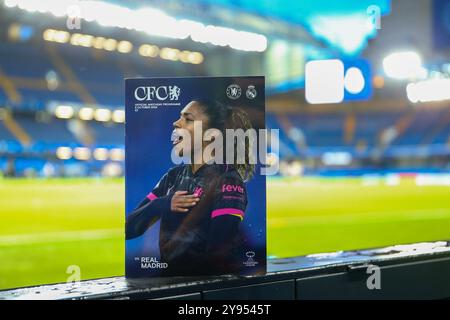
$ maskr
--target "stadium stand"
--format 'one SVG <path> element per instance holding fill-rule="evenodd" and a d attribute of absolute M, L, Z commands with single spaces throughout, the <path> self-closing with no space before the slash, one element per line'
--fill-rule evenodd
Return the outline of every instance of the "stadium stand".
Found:
<path fill-rule="evenodd" d="M 15 140 L 15 138 L 7 128 L 5 127 L 4 122 L 5 121 L 0 121 L 0 134 L 1 140 L 2 142 L 7 141 Z"/>
<path fill-rule="evenodd" d="M 93 128 L 94 132 L 95 139 L 98 144 L 104 145 L 119 146 L 124 144 L 124 129 L 123 125 L 119 124 L 113 124 L 109 123 L 105 124 L 101 123 L 92 123 L 91 126 Z"/>
<path fill-rule="evenodd" d="M 33 137 L 33 139 L 40 142 L 60 144 L 68 143 L 72 143 L 77 142 L 75 138 L 70 132 L 67 127 L 67 121 L 56 119 L 48 119 L 48 121 L 39 121 L 33 116 L 27 115 L 23 115 L 17 118 L 17 122 L 25 129 L 27 133 Z M 48 130 L 49 126 L 51 126 L 52 130 Z"/>
<path fill-rule="evenodd" d="M 313 147 L 343 146 L 343 134 L 344 114 L 309 115 L 297 114 L 290 117 L 293 124 L 304 132 L 306 133 L 306 145 Z"/>
<path fill-rule="evenodd" d="M 420 145 L 425 137 L 426 137 L 428 132 L 437 125 L 442 116 L 445 111 L 437 110 L 419 110 L 414 113 L 412 122 L 402 135 L 394 141 L 394 144 L 399 145 Z"/>
<path fill-rule="evenodd" d="M 395 124 L 398 120 L 401 117 L 402 113 L 394 112 L 368 112 L 366 113 L 362 113 L 357 115 L 357 122 L 355 135 L 355 139 L 363 139 L 369 145 L 373 146 L 377 144 L 381 133 L 385 129 Z"/>
<path fill-rule="evenodd" d="M 124 77 L 150 75 L 156 76 L 170 73 L 164 61 L 160 63 L 143 62 L 141 57 L 131 57 L 120 54 L 73 46 L 66 46 L 38 41 L 29 46 L 22 43 L 7 42 L 0 50 L 0 104 L 10 110 L 11 119 L 20 133 L 14 131 L 4 118 L 0 121 L 1 161 L 3 169 L 7 158 L 15 158 L 17 174 L 23 175 L 27 167 L 42 171 L 46 159 L 58 160 L 55 153 L 59 147 L 87 147 L 93 150 L 99 147 L 110 149 L 124 147 L 124 127 L 122 123 L 60 119 L 56 119 L 49 106 L 63 104 L 109 108 L 113 110 L 121 107 L 124 99 L 122 85 Z M 313 159 L 315 168 L 321 172 L 326 166 L 319 161 L 325 152 L 348 152 L 354 159 L 367 161 L 375 153 L 390 158 L 415 157 L 426 147 L 428 153 L 439 156 L 446 156 L 450 132 L 450 120 L 448 108 L 434 109 L 393 109 L 388 111 L 372 108 L 367 110 L 326 112 L 298 112 L 287 114 L 283 111 L 267 113 L 267 128 L 280 128 L 280 159 Z M 93 167 L 95 162 L 71 158 L 63 159 L 63 163 L 80 163 L 85 166 Z M 183 68 L 189 73 L 189 66 L 182 64 L 176 68 Z M 357 161 L 352 161 L 352 166 L 362 167 Z M 386 132 L 392 135 L 385 141 Z"/>

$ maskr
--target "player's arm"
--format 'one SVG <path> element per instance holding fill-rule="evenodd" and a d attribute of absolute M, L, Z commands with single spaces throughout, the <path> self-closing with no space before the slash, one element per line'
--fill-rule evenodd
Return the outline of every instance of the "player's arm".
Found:
<path fill-rule="evenodd" d="M 168 175 L 165 175 L 153 190 L 126 219 L 126 239 L 132 239 L 140 236 L 161 217 L 161 214 L 169 211 L 182 213 L 188 211 L 190 207 L 193 207 L 200 200 L 197 196 L 187 194 L 187 191 L 178 191 L 170 195 L 166 195 L 168 189 L 170 185 Z"/>
<path fill-rule="evenodd" d="M 170 209 L 170 197 L 166 196 L 170 183 L 169 173 L 166 173 L 151 192 L 144 198 L 134 211 L 129 214 L 126 220 L 126 239 L 132 239 L 140 236 L 152 225 L 158 220 L 163 212 Z"/>
<path fill-rule="evenodd" d="M 132 239 L 140 236 L 152 225 L 160 218 L 162 212 L 165 211 L 170 210 L 170 205 L 171 197 L 167 196 L 163 197 L 157 198 L 151 200 L 147 197 L 143 200 L 137 208 L 127 217 L 126 222 L 126 240 Z"/>

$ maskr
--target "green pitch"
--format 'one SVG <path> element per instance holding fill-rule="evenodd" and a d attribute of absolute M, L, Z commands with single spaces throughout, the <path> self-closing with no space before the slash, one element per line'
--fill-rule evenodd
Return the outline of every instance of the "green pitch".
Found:
<path fill-rule="evenodd" d="M 124 193 L 123 180 L 72 179 L 68 180 L 0 180 L 0 289 L 66 281 L 71 274 L 66 273 L 70 265 L 79 266 L 82 279 L 122 275 L 124 271 L 124 240 L 123 235 L 124 213 Z M 387 186 L 383 181 L 376 185 L 365 185 L 361 179 L 333 179 L 304 178 L 300 179 L 271 179 L 268 184 L 268 256 L 284 257 L 341 250 L 376 247 L 397 244 L 446 239 L 450 239 L 450 188 L 441 186 L 418 187 L 409 179 L 403 180 L 397 186 Z"/>

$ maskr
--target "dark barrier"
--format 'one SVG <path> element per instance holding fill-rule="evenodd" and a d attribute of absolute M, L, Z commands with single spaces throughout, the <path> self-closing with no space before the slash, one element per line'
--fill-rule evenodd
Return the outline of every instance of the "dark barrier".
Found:
<path fill-rule="evenodd" d="M 68 283 L 0 291 L 0 299 L 166 299 L 211 300 L 223 299 L 230 300 L 253 300 L 264 299 L 268 300 L 289 299 L 307 300 L 312 299 L 445 299 L 450 298 L 450 247 L 448 241 L 394 246 L 380 249 L 331 253 L 283 259 L 272 259 L 268 261 L 269 272 L 266 276 L 243 277 L 228 276 L 201 278 L 156 278 L 145 280 L 132 280 L 119 277 L 84 281 L 77 283 Z"/>

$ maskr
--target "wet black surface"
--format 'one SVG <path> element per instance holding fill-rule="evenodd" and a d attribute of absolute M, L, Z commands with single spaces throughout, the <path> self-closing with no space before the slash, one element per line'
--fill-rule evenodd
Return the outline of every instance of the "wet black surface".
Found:
<path fill-rule="evenodd" d="M 417 262 L 450 257 L 450 247 L 448 242 L 423 243 L 408 245 L 402 245 L 370 250 L 339 252 L 320 254 L 298 257 L 268 260 L 268 273 L 264 275 L 247 277 L 227 275 L 218 277 L 183 277 L 140 279 L 127 279 L 123 277 L 117 277 L 83 281 L 76 283 L 66 283 L 16 289 L 12 290 L 0 291 L 0 300 L 5 299 L 139 299 L 143 298 L 148 299 L 203 292 L 207 293 L 219 289 L 227 289 L 240 288 L 244 286 L 260 285 L 318 276 L 328 275 L 333 273 L 358 270 L 359 266 L 363 267 L 370 264 L 383 265 Z"/>

